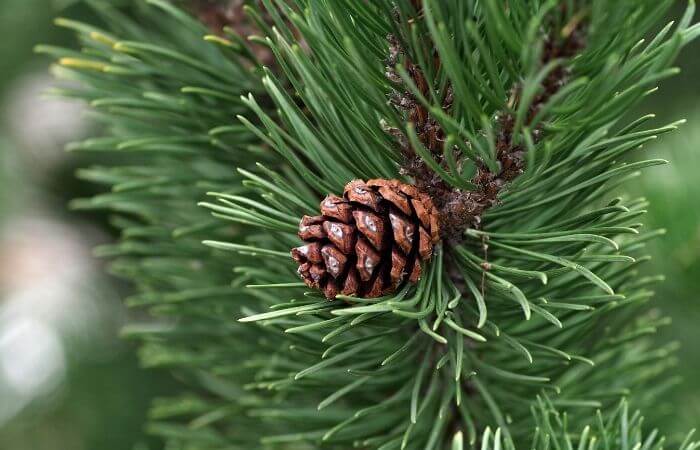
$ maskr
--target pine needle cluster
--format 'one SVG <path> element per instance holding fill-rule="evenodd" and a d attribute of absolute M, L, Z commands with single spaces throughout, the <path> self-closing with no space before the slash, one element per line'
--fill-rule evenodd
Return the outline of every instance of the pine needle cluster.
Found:
<path fill-rule="evenodd" d="M 664 392 L 672 386 L 673 344 L 659 347 L 651 335 L 668 321 L 647 309 L 657 277 L 640 277 L 646 242 L 661 232 L 642 227 L 647 201 L 619 195 L 627 181 L 664 160 L 640 160 L 636 155 L 645 143 L 677 128 L 678 122 L 652 129 L 645 126 L 651 115 L 628 121 L 625 115 L 678 70 L 671 65 L 681 48 L 700 33 L 690 6 L 679 22 L 654 31 L 673 1 L 666 0 L 523 1 L 433 0 L 261 0 L 243 8 L 259 34 L 242 37 L 233 25 L 217 33 L 166 0 L 136 0 L 125 10 L 92 0 L 102 26 L 58 19 L 57 24 L 76 30 L 83 51 L 42 46 L 38 49 L 57 58 L 56 75 L 77 83 L 57 93 L 88 101 L 104 135 L 72 145 L 70 150 L 103 154 L 104 165 L 80 171 L 81 178 L 107 186 L 104 194 L 74 202 L 74 208 L 108 209 L 123 238 L 97 252 L 113 259 L 112 272 L 133 282 L 135 294 L 126 300 L 128 306 L 148 310 L 154 320 L 125 328 L 124 335 L 141 340 L 141 358 L 146 367 L 168 367 L 183 383 L 183 395 L 155 402 L 148 427 L 173 449 L 550 449 L 661 449 L 664 441 L 634 410 L 644 411 L 652 425 Z M 340 295 L 332 302 L 300 281 L 288 251 L 301 243 L 296 234 L 301 216 L 317 214 L 320 199 L 357 179 L 403 179 L 429 193 L 442 213 L 443 237 L 420 281 L 377 299 Z M 275 62 L 264 68 L 250 43 L 269 48 Z M 689 439 L 677 445 L 682 450 L 699 448 Z"/>

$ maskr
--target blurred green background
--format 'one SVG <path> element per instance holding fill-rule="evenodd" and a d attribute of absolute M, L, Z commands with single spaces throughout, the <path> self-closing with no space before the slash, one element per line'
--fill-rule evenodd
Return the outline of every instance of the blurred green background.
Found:
<path fill-rule="evenodd" d="M 62 0 L 0 0 L 0 211 L 0 450 L 128 450 L 134 448 L 159 449 L 158 442 L 145 435 L 143 425 L 151 399 L 170 390 L 173 384 L 168 374 L 139 370 L 135 346 L 118 338 L 119 330 L 129 317 L 120 300 L 127 288 L 104 275 L 103 263 L 92 257 L 90 248 L 113 239 L 103 217 L 70 212 L 66 205 L 71 198 L 90 195 L 92 187 L 74 180 L 74 169 L 91 162 L 66 154 L 63 149 L 68 141 L 84 137 L 91 132 L 82 106 L 53 99 L 45 94 L 54 82 L 49 71 L 49 60 L 32 52 L 36 44 L 73 45 L 70 34 L 52 25 L 55 16 L 86 17 L 86 9 L 77 2 Z"/>
<path fill-rule="evenodd" d="M 102 263 L 91 258 L 90 247 L 113 238 L 104 217 L 67 212 L 66 204 L 70 198 L 89 195 L 94 187 L 74 181 L 73 171 L 91 162 L 63 152 L 64 143 L 91 133 L 83 107 L 43 96 L 53 82 L 49 74 L 49 61 L 32 53 L 35 44 L 73 45 L 69 35 L 51 24 L 55 16 L 85 17 L 87 11 L 74 0 L 0 0 L 0 131 L 0 448 L 12 450 L 118 450 L 160 447 L 142 431 L 150 399 L 174 388 L 170 376 L 151 370 L 138 370 L 134 346 L 117 338 L 119 329 L 129 317 L 118 299 L 128 288 L 105 276 Z M 661 85 L 660 92 L 633 114 L 634 118 L 652 111 L 660 115 L 660 124 L 687 117 L 687 125 L 644 149 L 645 154 L 668 159 L 672 164 L 646 172 L 628 186 L 629 190 L 652 201 L 645 221 L 650 228 L 666 228 L 667 234 L 651 244 L 652 260 L 644 269 L 648 274 L 665 273 L 666 281 L 658 287 L 653 307 L 672 318 L 672 324 L 661 330 L 659 340 L 680 342 L 678 361 L 680 382 L 668 399 L 669 430 L 680 434 L 700 424 L 700 304 L 697 293 L 700 289 L 700 64 L 700 46 L 697 42 L 680 56 L 681 75 Z M 676 17 L 684 6 L 679 2 Z"/>

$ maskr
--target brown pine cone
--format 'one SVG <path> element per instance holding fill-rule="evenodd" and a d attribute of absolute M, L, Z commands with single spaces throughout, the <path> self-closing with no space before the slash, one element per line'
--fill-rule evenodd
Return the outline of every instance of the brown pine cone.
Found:
<path fill-rule="evenodd" d="M 431 258 L 434 244 L 439 240 L 438 213 L 429 196 L 420 192 L 416 187 L 396 180 L 375 179 L 370 181 L 354 180 L 345 186 L 343 197 L 328 195 L 320 204 L 321 216 L 304 216 L 301 221 L 298 235 L 307 244 L 291 250 L 292 258 L 300 264 L 298 273 L 308 286 L 322 290 L 327 298 L 331 299 L 340 294 L 370 298 L 377 297 L 393 292 L 405 281 L 416 282 L 421 276 L 421 261 L 427 261 Z"/>

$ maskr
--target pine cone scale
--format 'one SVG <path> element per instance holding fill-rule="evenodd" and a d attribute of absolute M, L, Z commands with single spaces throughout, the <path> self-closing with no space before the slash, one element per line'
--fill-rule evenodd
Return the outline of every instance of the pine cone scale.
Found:
<path fill-rule="evenodd" d="M 330 245 L 325 245 L 321 251 L 326 268 L 326 269 L 331 276 L 337 279 L 344 272 L 348 259 L 340 250 Z"/>
<path fill-rule="evenodd" d="M 342 223 L 326 221 L 323 224 L 322 228 L 327 238 L 344 253 L 347 254 L 351 253 L 355 242 L 355 228 L 354 226 Z"/>
<path fill-rule="evenodd" d="M 358 229 L 369 241 L 374 247 L 376 249 L 381 251 L 383 247 L 385 236 L 383 219 L 371 212 L 360 210 L 356 210 L 352 212 L 356 225 Z"/>
<path fill-rule="evenodd" d="M 393 234 L 393 240 L 400 246 L 404 253 L 408 255 L 413 247 L 415 232 L 415 224 L 410 223 L 407 218 L 393 212 L 389 214 L 389 216 Z"/>
<path fill-rule="evenodd" d="M 321 204 L 321 211 L 322 215 L 336 219 L 346 224 L 350 223 L 352 219 L 352 207 L 340 197 L 333 195 L 328 195 Z"/>
<path fill-rule="evenodd" d="M 330 194 L 320 203 L 320 216 L 304 216 L 300 223 L 298 236 L 307 243 L 291 250 L 292 258 L 299 263 L 298 273 L 309 287 L 320 289 L 328 299 L 336 298 L 337 294 L 362 296 L 369 298 L 381 296 L 394 291 L 407 281 L 415 283 L 421 277 L 421 262 L 427 262 L 432 256 L 433 246 L 437 242 L 439 233 L 437 212 L 429 196 L 422 193 L 415 187 L 396 180 L 375 179 L 367 182 L 355 179 L 346 185 L 342 197 Z"/>

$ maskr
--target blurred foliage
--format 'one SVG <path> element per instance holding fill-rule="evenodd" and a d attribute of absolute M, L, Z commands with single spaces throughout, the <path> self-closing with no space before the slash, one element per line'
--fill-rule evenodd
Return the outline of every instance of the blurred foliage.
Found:
<path fill-rule="evenodd" d="M 145 443 L 147 439 L 143 435 L 142 426 L 152 396 L 163 389 L 153 375 L 139 370 L 133 353 L 122 352 L 117 358 L 106 361 L 81 362 L 70 366 L 67 381 L 62 389 L 50 399 L 30 406 L 4 429 L 0 429 L 0 448 L 11 450 L 129 450 L 139 443 Z"/>
<path fill-rule="evenodd" d="M 700 186 L 698 175 L 700 171 L 700 108 L 696 105 L 686 116 L 689 122 L 679 131 L 669 136 L 649 151 L 653 155 L 668 159 L 671 164 L 646 173 L 638 187 L 651 203 L 646 220 L 650 228 L 666 228 L 666 235 L 649 246 L 653 256 L 652 263 L 648 268 L 649 273 L 663 272 L 666 276 L 666 281 L 657 287 L 657 305 L 664 313 L 671 316 L 673 324 L 662 331 L 661 339 L 680 341 L 681 345 L 678 355 L 679 373 L 684 379 L 675 391 L 673 402 L 681 411 L 675 411 L 673 425 L 681 430 L 699 426 L 700 417 L 700 348 L 697 344 L 700 340 L 700 272 Z"/>
<path fill-rule="evenodd" d="M 33 46 L 43 41 L 60 42 L 65 41 L 66 34 L 52 25 L 52 19 L 56 12 L 56 2 L 49 0 L 3 0 L 0 10 L 0 27 L 4 38 L 0 40 L 0 97 L 15 78 L 27 70 L 28 65 L 41 65 L 42 61 L 35 58 L 32 52 Z"/>
<path fill-rule="evenodd" d="M 677 355 L 679 383 L 669 399 L 676 409 L 670 417 L 666 428 L 681 433 L 700 425 L 700 348 L 697 344 L 700 340 L 700 253 L 700 126 L 700 89 L 697 84 L 700 79 L 700 40 L 686 47 L 676 64 L 682 70 L 678 77 L 660 84 L 660 95 L 654 96 L 652 104 L 645 104 L 637 114 L 655 111 L 662 113 L 664 120 L 687 119 L 687 123 L 676 132 L 666 136 L 645 151 L 646 156 L 667 159 L 670 164 L 647 171 L 631 187 L 650 201 L 650 207 L 645 219 L 647 229 L 665 228 L 666 235 L 648 244 L 652 259 L 646 267 L 647 274 L 665 273 L 666 281 L 656 286 L 656 306 L 663 315 L 671 316 L 672 325 L 661 329 L 658 338 L 666 342 L 677 341 L 681 345 Z M 680 0 L 673 14 L 678 15 L 687 2 Z M 700 13 L 696 12 L 695 21 L 700 20 Z"/>
<path fill-rule="evenodd" d="M 116 329 L 109 331 L 112 335 L 112 345 L 67 341 L 63 344 L 71 351 L 65 383 L 47 398 L 37 399 L 9 423 L 0 427 L 0 449 L 17 450 L 127 450 L 139 445 L 147 445 L 154 450 L 159 446 L 144 435 L 143 425 L 151 397 L 168 391 L 170 379 L 155 371 L 142 371 L 138 366 L 133 347 L 113 341 L 118 339 Z M 21 213 L 29 213 L 46 208 L 60 220 L 70 219 L 76 228 L 87 222 L 92 226 L 102 224 L 91 216 L 79 216 L 66 211 L 66 202 L 73 197 L 90 195 L 93 187 L 75 180 L 73 168 L 87 164 L 75 157 L 67 158 L 42 176 L 28 176 L 26 161 L 19 154 L 25 150 L 20 143 L 12 141 L 14 134 L 6 120 L 11 113 L 7 108 L 6 100 L 25 76 L 47 72 L 48 60 L 35 54 L 32 47 L 40 43 L 59 45 L 70 44 L 70 34 L 53 25 L 53 20 L 59 13 L 81 18 L 87 14 L 78 2 L 71 0 L 1 0 L 0 27 L 3 37 L 0 41 L 0 226 L 8 218 Z M 114 300 L 117 296 L 111 296 L 97 301 Z"/>
<path fill-rule="evenodd" d="M 9 140 L 8 125 L 4 122 L 8 113 L 3 102 L 19 77 L 32 71 L 45 70 L 46 59 L 37 57 L 33 52 L 33 47 L 41 42 L 50 42 L 63 43 L 67 42 L 69 35 L 62 30 L 53 26 L 52 21 L 57 11 L 56 7 L 59 2 L 51 0 L 2 0 L 0 11 L 0 29 L 3 37 L 0 41 L 0 223 L 13 199 L 7 186 L 16 180 L 9 176 L 15 171 L 13 154 L 18 151 L 14 143 Z"/>

